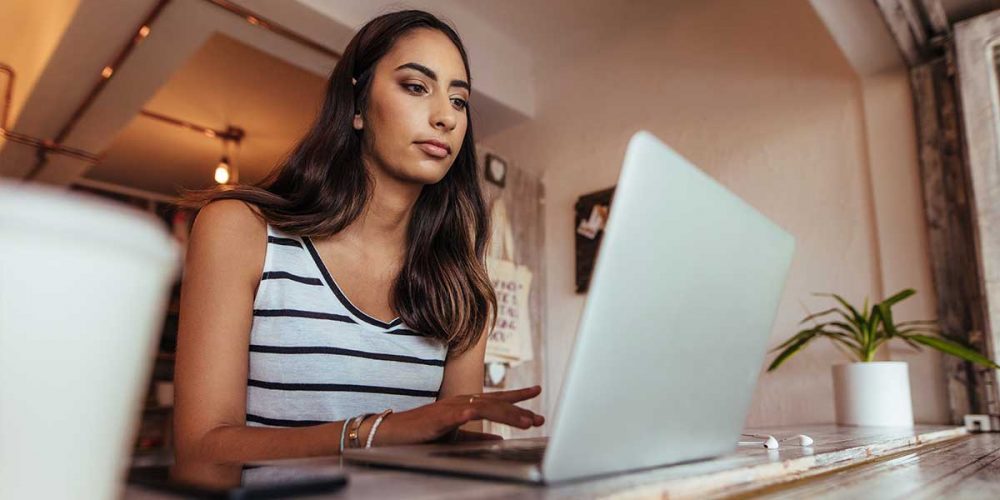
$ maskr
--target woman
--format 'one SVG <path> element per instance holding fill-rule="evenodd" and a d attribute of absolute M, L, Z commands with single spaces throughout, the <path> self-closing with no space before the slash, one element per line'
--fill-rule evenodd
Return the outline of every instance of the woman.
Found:
<path fill-rule="evenodd" d="M 400 11 L 375 18 L 356 34 L 330 76 L 324 102 L 315 123 L 281 166 L 261 185 L 208 192 L 192 198 L 204 204 L 192 229 L 183 285 L 176 367 L 175 445 L 177 457 L 219 462 L 337 454 L 345 446 L 412 444 L 441 439 L 488 439 L 496 436 L 457 430 L 471 420 L 487 419 L 525 429 L 543 424 L 543 417 L 513 404 L 539 395 L 540 386 L 480 395 L 486 337 L 495 320 L 496 300 L 483 263 L 488 230 L 487 211 L 478 182 L 468 103 L 471 91 L 467 56 L 457 33 L 435 17 L 422 11 Z"/>

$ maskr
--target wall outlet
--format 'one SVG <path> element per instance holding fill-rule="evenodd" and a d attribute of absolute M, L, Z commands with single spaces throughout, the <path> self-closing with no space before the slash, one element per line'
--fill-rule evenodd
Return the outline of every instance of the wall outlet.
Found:
<path fill-rule="evenodd" d="M 968 414 L 964 416 L 964 422 L 966 429 L 972 432 L 996 432 L 1000 431 L 1000 424 L 997 416 L 981 414 Z"/>

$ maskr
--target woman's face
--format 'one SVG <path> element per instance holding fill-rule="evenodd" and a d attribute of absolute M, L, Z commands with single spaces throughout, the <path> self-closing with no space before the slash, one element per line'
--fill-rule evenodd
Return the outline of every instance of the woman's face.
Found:
<path fill-rule="evenodd" d="M 448 37 L 437 30 L 416 29 L 399 38 L 394 46 L 376 65 L 371 85 L 367 109 L 363 117 L 355 116 L 354 127 L 364 131 L 364 148 L 371 167 L 378 168 L 385 174 L 404 182 L 432 184 L 441 180 L 452 165 L 461 148 L 468 124 L 466 109 L 470 94 L 465 67 L 459 51 Z M 427 141 L 438 141 L 443 147 L 432 145 Z"/>

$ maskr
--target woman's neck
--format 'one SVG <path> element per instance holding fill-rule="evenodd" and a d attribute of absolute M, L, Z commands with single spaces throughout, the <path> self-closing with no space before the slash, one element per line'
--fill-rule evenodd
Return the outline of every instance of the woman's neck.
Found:
<path fill-rule="evenodd" d="M 340 233 L 341 239 L 357 249 L 363 249 L 368 253 L 375 249 L 379 252 L 402 256 L 405 252 L 407 237 L 407 230 L 413 208 L 423 186 L 398 181 L 377 168 L 369 169 L 374 181 L 372 195 L 361 215 Z"/>

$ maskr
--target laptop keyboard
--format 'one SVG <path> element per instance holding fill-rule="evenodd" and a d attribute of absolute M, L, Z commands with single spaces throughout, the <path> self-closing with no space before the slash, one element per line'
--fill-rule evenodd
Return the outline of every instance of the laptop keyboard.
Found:
<path fill-rule="evenodd" d="M 481 459 L 502 460 L 529 463 L 541 463 L 546 446 L 525 447 L 495 448 L 483 449 L 444 451 L 432 453 L 435 456 Z"/>

